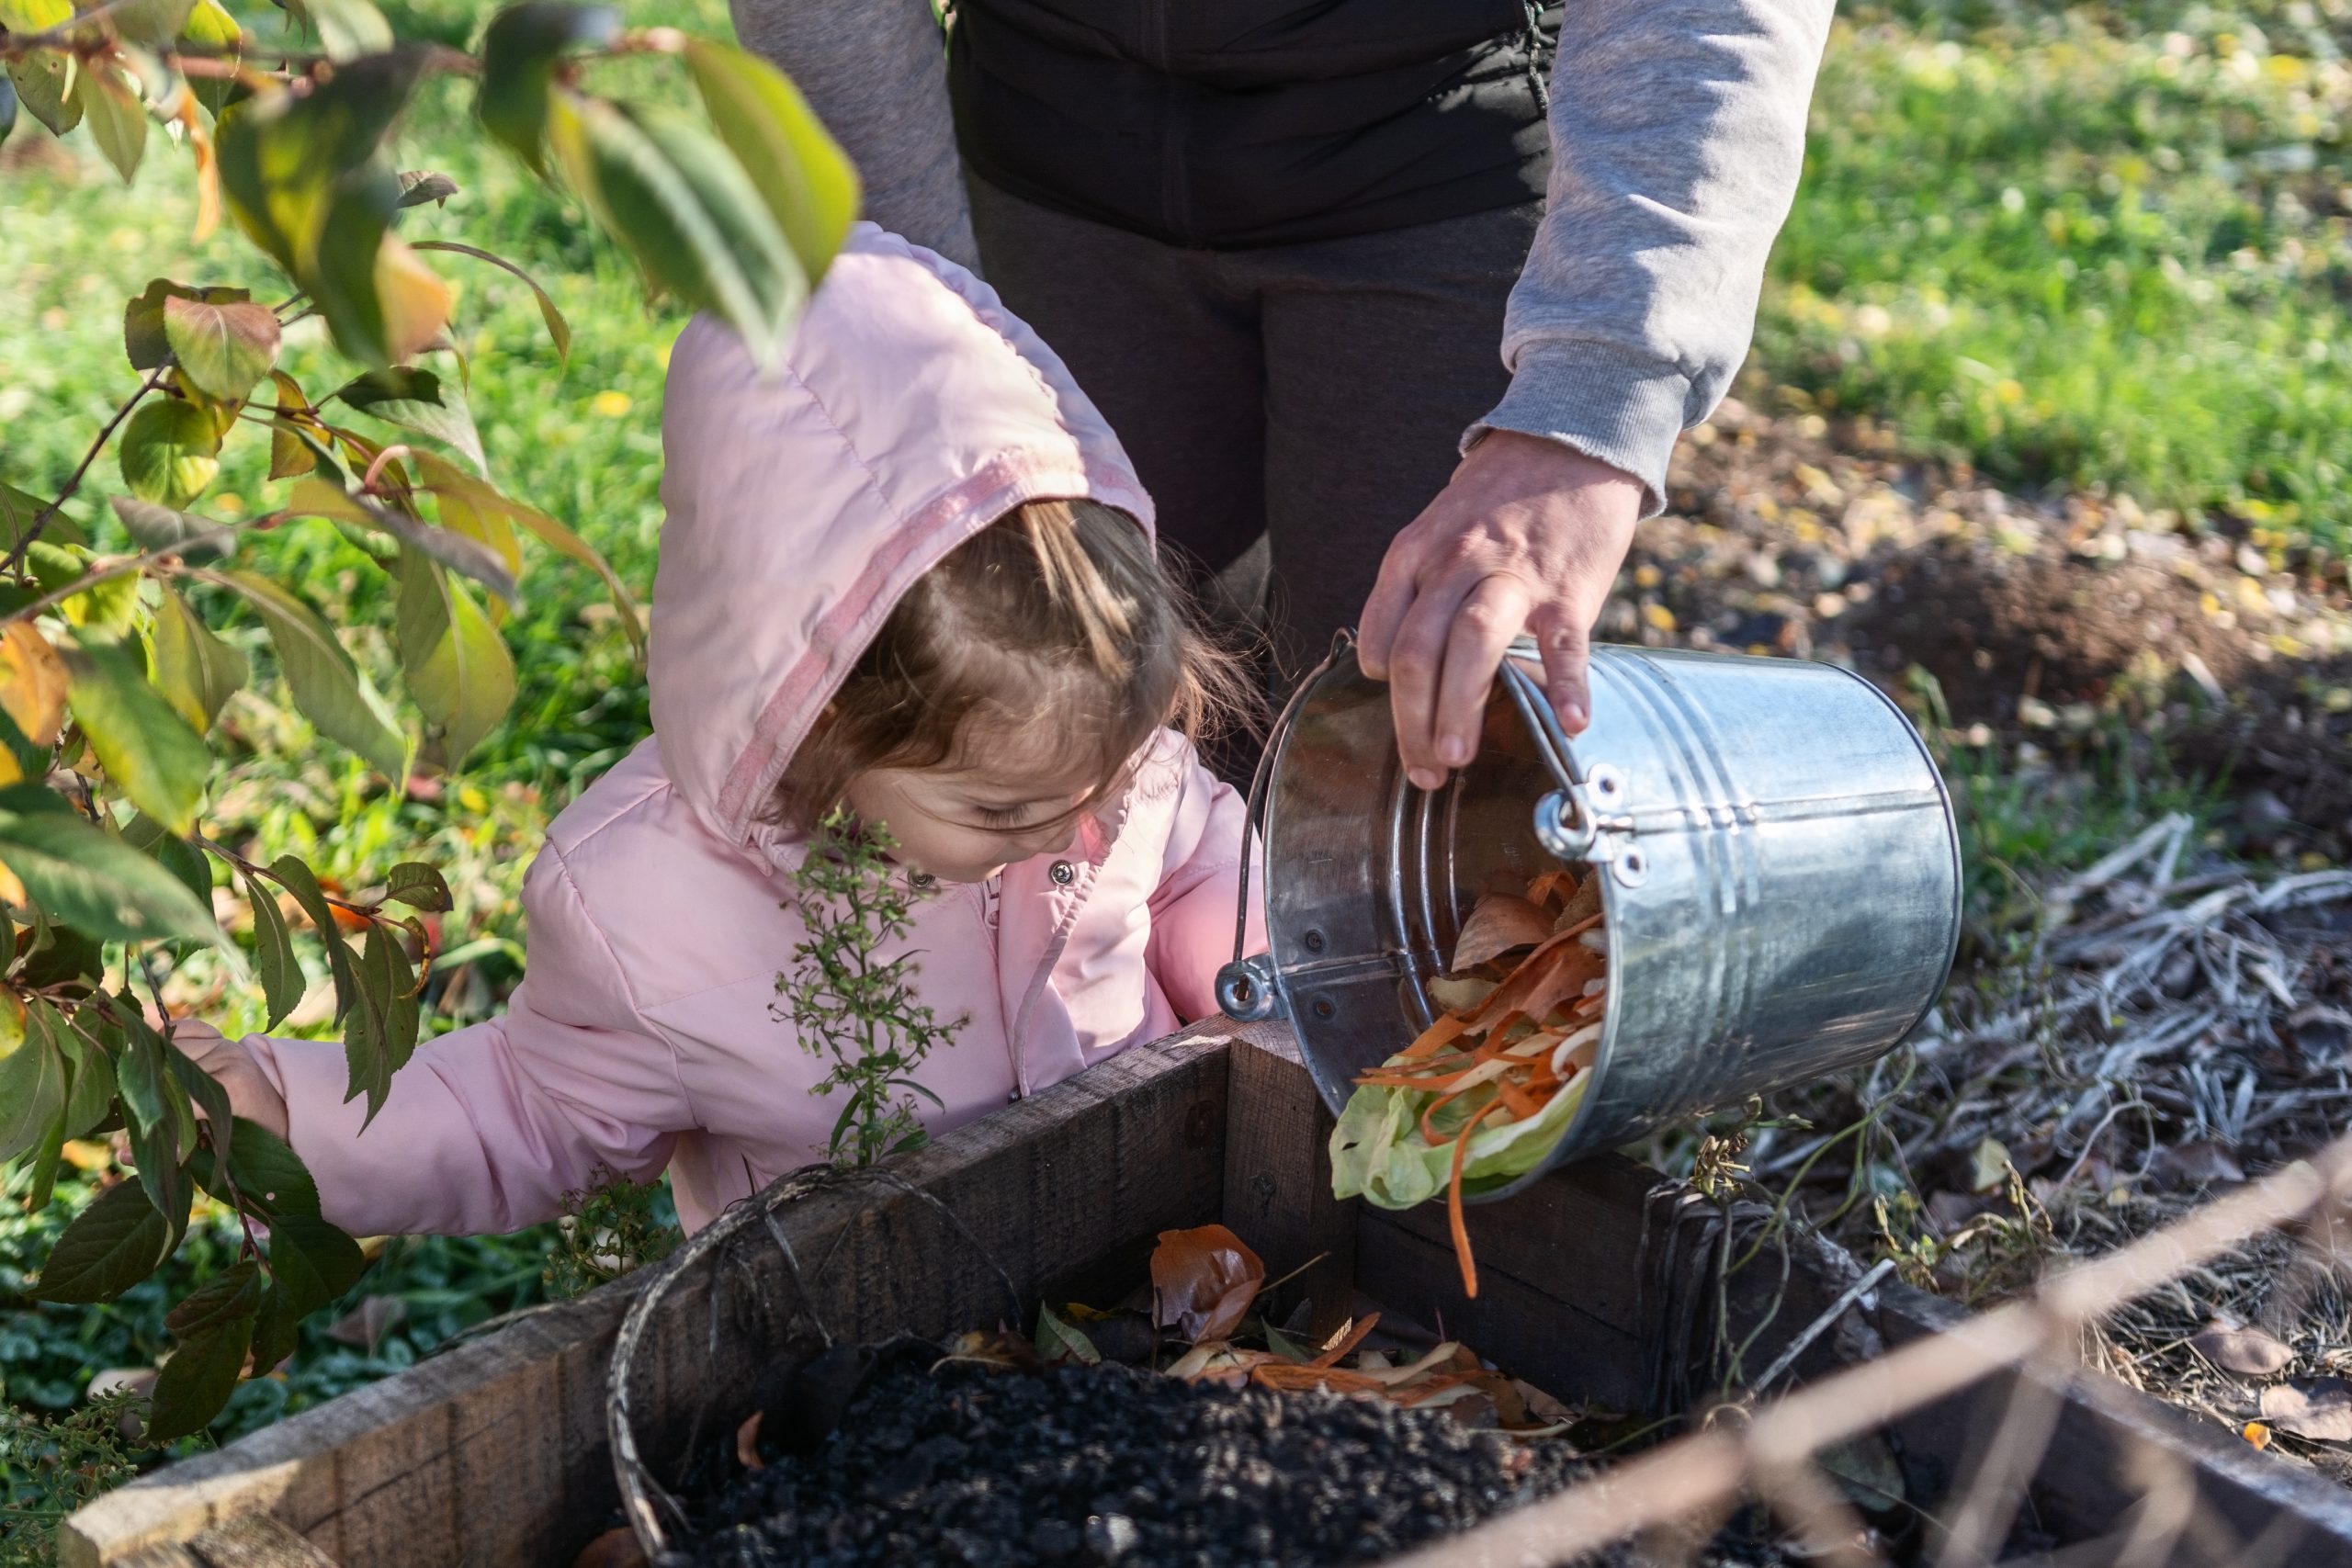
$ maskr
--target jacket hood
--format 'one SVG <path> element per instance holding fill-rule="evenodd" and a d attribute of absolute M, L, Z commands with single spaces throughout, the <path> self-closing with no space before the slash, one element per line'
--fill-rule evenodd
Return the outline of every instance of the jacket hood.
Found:
<path fill-rule="evenodd" d="M 906 588 L 966 538 L 1030 500 L 1093 498 L 1152 525 L 1151 504 L 1112 432 L 1056 355 L 968 270 L 869 224 L 859 223 L 815 293 L 775 369 L 764 371 L 729 328 L 698 315 L 679 338 L 669 364 L 663 423 L 665 509 L 648 656 L 651 715 L 664 771 L 704 822 L 727 840 L 752 848 L 772 833 L 757 820 L 794 752 Z"/>

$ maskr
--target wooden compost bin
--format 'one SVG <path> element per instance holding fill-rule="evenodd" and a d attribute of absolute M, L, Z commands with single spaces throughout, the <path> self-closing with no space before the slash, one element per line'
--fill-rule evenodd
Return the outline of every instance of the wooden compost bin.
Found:
<path fill-rule="evenodd" d="M 1295 1283 L 1328 1317 L 1371 1305 L 1443 1330 L 1562 1399 L 1634 1411 L 1672 1400 L 1679 1353 L 1706 1332 L 1681 1306 L 1715 1298 L 1712 1284 L 1675 1291 L 1671 1275 L 1713 1250 L 1676 1246 L 1657 1175 L 1623 1158 L 1585 1162 L 1471 1216 L 1483 1291 L 1464 1301 L 1440 1204 L 1399 1214 L 1332 1200 L 1324 1153 L 1330 1122 L 1283 1029 L 1216 1025 L 1136 1050 L 939 1140 L 899 1167 L 910 1184 L 947 1206 L 1009 1275 L 1025 1303 L 1120 1296 L 1140 1277 L 1157 1233 L 1222 1219 L 1261 1254 L 1272 1279 L 1329 1253 Z M 62 1532 L 63 1567 L 332 1562 L 346 1568 L 568 1563 L 616 1506 L 605 1422 L 607 1359 L 641 1276 L 527 1316 L 390 1379 L 128 1485 L 76 1513 Z M 2352 1567 L 2352 1495 L 2100 1376 L 2041 1382 L 2057 1405 L 2054 1435 L 2030 1481 L 2027 1517 L 2074 1549 L 2047 1561 L 2107 1564 L 2146 1509 L 2197 1500 L 2195 1525 L 2134 1562 L 2174 1568 L 2261 1562 Z M 1000 1278 L 920 1194 L 870 1185 L 820 1192 L 779 1211 L 817 1311 L 837 1336 L 937 1335 L 996 1322 L 1009 1310 Z M 673 1288 L 658 1314 L 634 1389 L 639 1442 L 662 1472 L 700 1418 L 705 1440 L 734 1416 L 761 1371 L 810 1343 L 781 1249 L 763 1243 L 730 1252 L 715 1305 L 708 1268 Z M 2016 1386 L 2004 1377 L 1909 1416 L 1889 1430 L 1911 1499 L 1930 1513 L 1969 1476 Z M 1781 1295 L 1746 1364 L 1762 1369 L 1860 1278 L 1850 1257 L 1818 1241 L 1800 1241 L 1787 1272 L 1758 1267 L 1735 1276 L 1727 1298 L 1736 1337 Z M 1957 1308 L 1891 1283 L 1861 1297 L 1795 1361 L 1802 1379 L 1961 1320 Z"/>

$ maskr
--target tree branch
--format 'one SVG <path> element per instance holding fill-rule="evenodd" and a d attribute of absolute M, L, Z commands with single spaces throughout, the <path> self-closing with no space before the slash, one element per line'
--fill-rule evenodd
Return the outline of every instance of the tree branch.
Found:
<path fill-rule="evenodd" d="M 40 512 L 0 564 L 0 575 L 13 574 L 20 570 L 26 554 L 49 523 L 79 488 L 100 453 L 139 402 L 160 386 L 168 367 L 161 367 L 151 372 L 139 389 L 124 401 L 104 426 L 57 497 Z"/>

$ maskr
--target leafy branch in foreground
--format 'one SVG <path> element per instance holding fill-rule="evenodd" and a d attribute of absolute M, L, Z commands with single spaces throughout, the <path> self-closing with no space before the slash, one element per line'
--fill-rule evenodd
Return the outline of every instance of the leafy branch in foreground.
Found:
<path fill-rule="evenodd" d="M 952 1041 L 963 1020 L 942 1025 L 932 1010 L 915 1001 L 913 953 L 882 957 L 883 948 L 904 941 L 918 899 L 904 871 L 889 858 L 893 842 L 885 829 L 862 827 L 839 809 L 825 818 L 795 874 L 795 903 L 808 937 L 794 949 L 794 967 L 775 979 L 781 999 L 771 1010 L 796 1028 L 804 1049 L 832 1063 L 810 1093 L 839 1096 L 842 1108 L 829 1136 L 828 1157 L 837 1164 L 861 1166 L 922 1145 L 926 1136 L 917 1120 L 916 1097 L 944 1104 L 913 1076 L 932 1051 Z"/>
<path fill-rule="evenodd" d="M 209 1422 L 239 1377 L 267 1371 L 290 1351 L 300 1318 L 349 1288 L 363 1265 L 354 1242 L 324 1221 L 311 1179 L 286 1144 L 232 1115 L 223 1091 L 174 1043 L 163 978 L 198 957 L 258 984 L 268 1027 L 283 1022 L 310 987 L 293 927 L 307 922 L 332 989 L 354 1097 L 375 1114 L 419 1039 L 433 917 L 451 905 L 438 872 L 407 862 L 366 895 L 335 897 L 299 857 L 254 860 L 202 831 L 222 710 L 257 674 L 214 619 L 257 622 L 294 708 L 390 781 L 458 765 L 506 716 L 517 682 L 499 622 L 526 589 L 525 536 L 599 573 L 639 646 L 643 631 L 624 588 L 599 555 L 555 516 L 500 489 L 467 396 L 451 288 L 432 264 L 498 267 L 528 285 L 559 355 L 571 333 L 550 294 L 514 262 L 457 240 L 404 240 L 403 216 L 463 195 L 445 175 L 400 168 L 391 152 L 418 84 L 437 74 L 475 80 L 475 129 L 561 186 L 636 258 L 650 288 L 724 318 L 770 358 L 856 212 L 855 175 L 786 80 L 741 51 L 665 28 L 625 29 L 609 8 L 534 1 L 498 13 L 476 52 L 401 41 L 368 0 L 288 7 L 316 27 L 316 46 L 288 47 L 250 35 L 217 0 L 0 0 L 0 140 L 26 115 L 61 135 L 81 125 L 126 182 L 145 164 L 154 127 L 187 152 L 199 243 L 227 220 L 284 277 L 276 301 L 205 278 L 157 278 L 124 307 L 125 395 L 62 481 L 0 482 L 0 1163 L 28 1166 L 20 1190 L 48 1204 L 66 1141 L 119 1133 L 137 1173 L 98 1195 L 62 1233 L 34 1290 L 51 1302 L 113 1301 L 175 1249 L 201 1190 L 244 1222 L 240 1259 L 178 1305 L 145 1437 L 157 1442 Z M 237 558 L 252 535 L 289 527 L 334 528 L 392 582 L 390 641 L 419 723 L 399 713 L 301 589 Z M 201 510 L 232 443 L 266 441 L 277 502 L 247 519 L 219 519 Z M 599 92 L 598 67 L 626 55 L 668 60 L 692 83 L 700 115 Z M 345 366 L 316 393 L 280 362 L 289 326 L 315 318 Z M 250 953 L 214 924 L 216 895 L 251 908 Z"/>

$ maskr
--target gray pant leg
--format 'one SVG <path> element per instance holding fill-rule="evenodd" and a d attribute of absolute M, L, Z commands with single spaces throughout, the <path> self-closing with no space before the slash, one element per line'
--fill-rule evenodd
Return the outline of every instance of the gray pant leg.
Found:
<path fill-rule="evenodd" d="M 1293 682 L 1327 651 L 1334 630 L 1356 624 L 1389 542 L 1444 487 L 1457 461 L 1459 437 L 1499 400 L 1510 380 L 1498 354 L 1505 306 L 1544 211 L 1540 202 L 1382 233 L 1237 254 L 1261 290 L 1266 371 L 1266 518 L 1271 545 L 1270 611 L 1282 674 Z"/>
<path fill-rule="evenodd" d="M 987 279 L 1059 355 L 1115 431 L 1158 509 L 1160 538 L 1184 564 L 1214 614 L 1254 620 L 1263 580 L 1250 581 L 1251 549 L 1265 531 L 1262 377 L 1257 302 L 1221 284 L 1217 255 L 1177 247 L 1038 207 L 967 175 L 975 226 Z"/>

